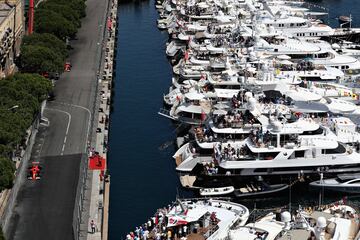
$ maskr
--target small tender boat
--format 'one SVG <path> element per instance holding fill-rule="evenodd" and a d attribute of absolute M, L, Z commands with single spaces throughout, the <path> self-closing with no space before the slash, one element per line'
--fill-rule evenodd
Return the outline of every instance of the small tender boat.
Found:
<path fill-rule="evenodd" d="M 309 186 L 317 188 L 322 188 L 325 190 L 348 193 L 360 193 L 360 174 L 341 174 L 343 175 L 339 175 L 335 178 L 325 179 L 321 179 L 317 181 L 311 182 Z"/>
<path fill-rule="evenodd" d="M 199 191 L 201 196 L 218 196 L 225 195 L 233 193 L 235 189 L 234 188 L 233 186 L 226 186 L 228 187 L 211 188 L 201 188 Z"/>
<path fill-rule="evenodd" d="M 239 198 L 242 197 L 249 197 L 261 195 L 274 193 L 282 191 L 288 188 L 290 186 L 287 184 L 281 184 L 265 185 L 265 184 L 261 186 L 248 185 L 245 187 L 238 189 L 237 188 L 234 192 L 235 196 Z"/>
<path fill-rule="evenodd" d="M 338 20 L 340 25 L 340 27 L 345 28 L 351 27 L 351 24 L 352 20 L 351 16 L 339 16 Z"/>

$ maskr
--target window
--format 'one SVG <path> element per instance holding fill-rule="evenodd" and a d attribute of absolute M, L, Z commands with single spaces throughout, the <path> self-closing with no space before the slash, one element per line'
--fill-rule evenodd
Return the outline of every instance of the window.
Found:
<path fill-rule="evenodd" d="M 341 154 L 346 152 L 346 148 L 343 145 L 339 144 L 338 143 L 338 147 L 334 149 L 328 149 L 324 150 L 323 148 L 322 152 L 324 154 Z"/>
<path fill-rule="evenodd" d="M 295 158 L 303 158 L 305 153 L 305 150 L 301 150 L 299 151 L 295 151 Z"/>
<path fill-rule="evenodd" d="M 359 184 L 360 182 L 360 180 L 355 180 L 355 181 L 348 183 L 351 184 Z"/>

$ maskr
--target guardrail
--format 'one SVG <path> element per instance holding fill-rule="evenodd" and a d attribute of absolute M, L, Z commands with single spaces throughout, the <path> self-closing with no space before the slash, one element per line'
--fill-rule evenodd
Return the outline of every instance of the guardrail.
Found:
<path fill-rule="evenodd" d="M 91 201 L 85 198 L 86 190 L 92 188 L 89 186 L 87 186 L 87 181 L 91 179 L 88 169 L 87 163 L 88 161 L 88 157 L 87 153 L 82 156 L 80 167 L 80 171 L 77 189 L 73 215 L 73 220 L 72 224 L 73 232 L 73 236 L 74 240 L 85 239 L 87 238 L 88 217 L 89 217 L 86 213 L 88 205 L 85 205 L 85 200 Z M 99 99 L 99 82 L 103 77 L 103 72 L 100 70 L 104 69 L 105 53 L 105 49 L 106 47 L 105 42 L 109 35 L 109 33 L 105 24 L 107 19 L 111 14 L 111 7 L 113 3 L 113 0 L 108 0 L 106 8 L 106 13 L 103 20 L 104 24 L 100 27 L 104 28 L 100 31 L 99 31 L 102 44 L 100 46 L 97 50 L 96 55 L 96 60 L 99 63 L 97 73 L 95 73 L 93 81 L 95 81 L 95 96 L 93 100 L 92 109 L 92 116 L 89 136 L 87 140 L 88 140 L 88 147 L 95 146 L 96 140 L 95 141 L 96 135 L 94 135 L 94 128 L 97 124 L 98 118 L 97 111 L 99 107 L 100 100 Z M 105 80 L 109 80 L 107 77 Z"/>
<path fill-rule="evenodd" d="M 82 212 L 84 210 L 85 190 L 87 178 L 88 171 L 87 162 L 88 158 L 87 154 L 82 154 L 80 166 L 80 170 L 77 187 L 76 192 L 76 201 L 74 206 L 73 219 L 73 224 L 72 222 L 73 230 L 73 236 L 74 240 L 79 240 L 81 236 L 80 226 L 84 219 Z"/>

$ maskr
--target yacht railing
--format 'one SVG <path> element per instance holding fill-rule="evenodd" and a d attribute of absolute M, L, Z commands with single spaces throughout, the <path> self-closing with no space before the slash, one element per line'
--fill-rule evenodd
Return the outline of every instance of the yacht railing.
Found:
<path fill-rule="evenodd" d="M 175 118 L 170 115 L 170 111 L 166 109 L 161 108 L 158 113 L 160 115 L 170 119 L 175 120 Z"/>

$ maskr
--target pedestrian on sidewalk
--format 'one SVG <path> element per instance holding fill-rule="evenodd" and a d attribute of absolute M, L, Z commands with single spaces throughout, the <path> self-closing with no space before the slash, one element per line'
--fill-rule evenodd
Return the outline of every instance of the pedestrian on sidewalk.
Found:
<path fill-rule="evenodd" d="M 94 222 L 94 220 L 91 220 L 90 224 L 91 228 L 91 233 L 94 234 L 96 230 L 96 226 Z"/>

